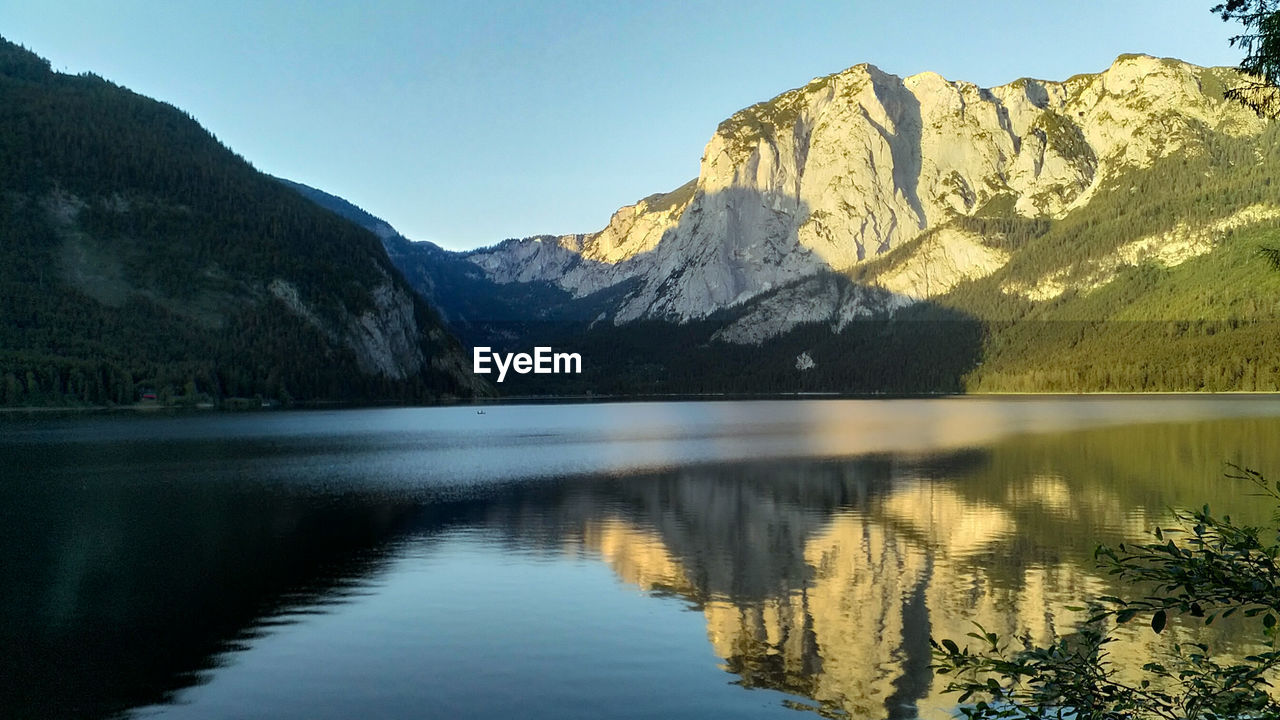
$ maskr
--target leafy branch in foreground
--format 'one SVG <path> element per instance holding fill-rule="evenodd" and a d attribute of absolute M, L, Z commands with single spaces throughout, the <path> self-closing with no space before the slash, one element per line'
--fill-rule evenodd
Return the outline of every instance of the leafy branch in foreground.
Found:
<path fill-rule="evenodd" d="M 1215 6 L 1210 10 L 1228 22 L 1239 22 L 1243 27 L 1243 32 L 1229 39 L 1231 46 L 1242 50 L 1247 54 L 1238 67 L 1246 76 L 1242 83 L 1226 91 L 1225 98 L 1239 102 L 1253 110 L 1261 117 L 1273 119 L 1280 116 L 1280 27 L 1280 4 L 1273 0 L 1228 0 Z"/>
<path fill-rule="evenodd" d="M 953 640 L 933 641 L 935 673 L 948 677 L 947 691 L 959 693 L 960 713 L 969 718 L 1167 719 L 1280 718 L 1280 706 L 1271 693 L 1270 681 L 1280 663 L 1280 651 L 1276 650 L 1280 609 L 1280 533 L 1276 529 L 1235 525 L 1228 516 L 1214 517 L 1207 506 L 1198 510 L 1175 512 L 1175 527 L 1153 530 L 1154 543 L 1097 548 L 1094 559 L 1124 586 L 1147 588 L 1148 594 L 1133 601 L 1107 595 L 1096 600 L 1089 618 L 1077 631 L 1040 648 L 1023 638 L 1017 647 L 980 627 L 968 636 L 978 641 L 978 648 L 961 647 Z M 1253 621 L 1261 651 L 1234 661 L 1216 658 L 1207 643 L 1170 642 L 1168 656 L 1136 668 L 1123 667 L 1112 661 L 1107 647 L 1117 641 L 1117 626 L 1142 616 L 1155 634 L 1163 632 L 1171 616 L 1184 616 L 1206 624 L 1237 614 Z M 1273 502 L 1280 501 L 1280 481 L 1271 484 L 1258 472 L 1233 466 L 1229 478 L 1247 481 Z"/>

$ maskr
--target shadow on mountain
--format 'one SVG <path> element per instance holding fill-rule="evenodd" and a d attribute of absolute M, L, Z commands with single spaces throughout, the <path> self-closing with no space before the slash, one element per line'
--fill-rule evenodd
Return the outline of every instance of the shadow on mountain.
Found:
<path fill-rule="evenodd" d="M 509 375 L 499 389 L 503 394 L 794 393 L 911 394 L 963 392 L 963 377 L 980 363 L 985 333 L 983 322 L 966 312 L 927 300 L 904 304 L 902 298 L 830 269 L 799 276 L 799 269 L 823 262 L 798 243 L 793 218 L 808 216 L 808 208 L 796 198 L 736 189 L 697 197 L 655 249 L 622 262 L 644 264 L 687 234 L 727 238 L 721 246 L 691 244 L 687 266 L 674 268 L 658 290 L 658 307 L 674 313 L 674 283 L 707 302 L 726 303 L 753 287 L 770 289 L 696 320 L 647 319 L 615 324 L 612 319 L 623 304 L 648 291 L 655 279 L 634 278 L 583 298 L 568 298 L 566 292 L 544 281 L 496 283 L 470 269 L 471 289 L 443 292 L 459 270 L 440 271 L 448 261 L 418 263 L 410 279 L 415 288 L 432 287 L 431 296 L 450 316 L 480 319 L 487 331 L 477 336 L 501 352 L 526 352 L 536 343 L 583 356 L 581 376 Z M 755 345 L 721 340 L 721 332 L 735 323 L 778 325 Z M 577 258 L 571 267 L 574 274 L 616 272 L 605 264 Z M 810 285 L 819 287 L 812 296 L 795 300 L 785 294 Z M 480 308 L 469 298 L 484 296 L 501 307 Z M 773 239 L 752 244 L 738 241 L 749 233 Z M 536 294 L 562 294 L 544 305 Z M 553 251 L 538 247 L 537 252 L 570 252 L 558 246 Z M 451 262 L 475 265 L 455 255 Z M 825 303 L 817 312 L 805 303 Z"/>
<path fill-rule="evenodd" d="M 920 394 L 962 392 L 962 377 L 978 365 L 985 330 L 980 320 L 959 310 L 928 301 L 863 308 L 850 321 L 840 319 L 840 302 L 859 295 L 893 299 L 887 291 L 871 288 L 833 270 L 808 272 L 823 261 L 798 243 L 795 219 L 809 216 L 809 208 L 795 196 L 737 188 L 695 196 L 675 227 L 668 229 L 656 247 L 616 265 L 588 259 L 549 236 L 505 241 L 494 248 L 458 254 L 426 242 L 411 242 L 382 221 L 339 198 L 315 189 L 288 183 L 313 201 L 379 234 L 393 262 L 466 345 L 491 347 L 498 352 L 527 352 L 537 345 L 582 354 L 583 374 L 572 376 L 510 374 L 497 389 L 504 394 L 794 393 L 800 392 Z M 718 333 L 782 294 L 804 284 L 820 284 L 822 297 L 837 299 L 827 312 L 797 322 L 776 311 L 787 329 L 757 344 L 737 344 L 718 340 Z M 771 288 L 693 322 L 653 319 L 614 324 L 618 310 L 660 280 L 654 311 L 674 313 L 674 282 L 708 303 L 724 304 L 753 288 Z M 686 243 L 685 266 L 671 268 L 667 277 L 632 277 L 619 281 L 619 266 L 652 263 L 683 236 L 720 238 L 719 244 Z M 496 282 L 472 257 L 505 252 L 511 263 L 504 271 L 510 282 Z M 570 275 L 595 278 L 600 289 L 580 298 L 548 279 Z M 898 132 L 920 133 L 919 108 L 903 107 Z M 913 172 L 895 178 L 904 194 L 914 199 Z M 898 158 L 894 168 L 919 167 L 918 148 L 915 156 Z M 893 147 L 919 148 L 911 138 Z M 758 243 L 741 242 L 744 237 L 769 237 Z"/>
<path fill-rule="evenodd" d="M 448 251 L 429 242 L 411 242 L 398 234 L 383 240 L 389 256 L 417 292 L 439 311 L 443 320 L 465 345 L 507 348 L 511 351 L 526 351 L 538 344 L 546 345 L 546 338 L 563 336 L 568 328 L 573 333 L 585 332 L 603 314 L 608 314 L 637 284 L 631 279 L 584 297 L 577 297 L 553 283 L 541 281 L 498 283 L 487 277 L 484 270 L 461 254 Z M 592 262 L 576 257 L 574 263 L 583 264 Z"/>
<path fill-rule="evenodd" d="M 832 320 L 801 323 L 756 345 L 721 341 L 716 334 L 742 316 L 742 307 L 723 310 L 706 319 L 680 324 L 645 319 L 618 326 L 600 322 L 587 332 L 568 330 L 548 336 L 545 342 L 560 352 L 578 352 L 584 358 L 582 375 L 509 375 L 498 391 L 505 394 L 757 394 L 828 393 L 860 395 L 962 393 L 965 375 L 981 363 L 986 324 L 965 312 L 925 300 L 890 313 L 859 317 L 840 327 Z M 822 282 L 849 293 L 864 289 L 845 276 L 829 273 L 803 282 Z"/>
<path fill-rule="evenodd" d="M 867 121 L 881 135 L 891 152 L 893 160 L 892 172 L 895 189 L 903 194 L 919 219 L 919 229 L 923 230 L 927 223 L 925 211 L 919 197 L 918 186 L 922 164 L 921 145 L 923 126 L 919 100 L 913 93 L 891 94 L 884 92 L 885 85 L 881 82 L 874 82 L 872 86 L 881 104 L 895 119 L 895 131 L 891 133 L 882 125 L 874 120 L 863 110 L 863 114 Z M 882 246 L 878 252 L 886 252 L 889 248 Z"/>

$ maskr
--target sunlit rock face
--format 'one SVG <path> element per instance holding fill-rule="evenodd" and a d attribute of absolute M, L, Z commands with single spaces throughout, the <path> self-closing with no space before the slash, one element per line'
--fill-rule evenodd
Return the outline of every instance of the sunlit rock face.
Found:
<path fill-rule="evenodd" d="M 846 271 L 904 245 L 958 218 L 998 206 L 1025 217 L 1058 217 L 1088 202 L 1100 185 L 1125 169 L 1141 168 L 1172 152 L 1200 153 L 1209 137 L 1258 135 L 1265 126 L 1246 109 L 1222 100 L 1222 88 L 1233 83 L 1233 71 L 1138 55 L 1121 56 L 1108 70 L 1059 82 L 1024 79 L 989 89 L 927 73 L 901 78 L 864 63 L 738 112 L 720 125 L 705 148 L 698 179 L 670 193 L 652 196 L 616 212 L 606 228 L 594 234 L 512 241 L 468 255 L 498 282 L 550 281 L 581 297 L 630 279 L 637 283 L 612 314 L 617 324 L 645 317 L 689 321 L 824 271 Z M 945 292 L 961 280 L 985 276 L 1000 268 L 1009 257 L 961 233 L 940 236 L 880 276 L 873 272 L 867 281 L 893 293 L 886 302 L 908 303 Z M 822 299 L 820 315 L 838 320 L 869 308 L 866 297 Z M 752 342 L 762 332 L 741 328 L 723 339 Z M 786 325 L 766 312 L 759 321 Z"/>

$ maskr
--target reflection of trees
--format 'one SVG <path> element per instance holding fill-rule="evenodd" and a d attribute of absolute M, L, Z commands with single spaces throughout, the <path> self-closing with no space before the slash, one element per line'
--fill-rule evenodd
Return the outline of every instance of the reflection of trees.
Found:
<path fill-rule="evenodd" d="M 233 650 L 301 608 L 311 611 L 342 599 L 381 565 L 387 540 L 406 529 L 416 510 L 412 503 L 350 494 L 318 494 L 200 476 L 201 459 L 217 459 L 226 448 L 192 445 L 169 455 L 150 447 L 112 448 L 121 464 L 107 463 L 108 478 L 80 470 L 104 461 L 92 451 L 66 447 L 50 453 L 0 447 L 0 466 L 13 473 L 0 486 L 0 506 L 10 511 L 0 531 L 0 668 L 0 717 L 87 718 L 110 716 L 133 707 L 169 701 L 179 689 L 198 683 Z"/>

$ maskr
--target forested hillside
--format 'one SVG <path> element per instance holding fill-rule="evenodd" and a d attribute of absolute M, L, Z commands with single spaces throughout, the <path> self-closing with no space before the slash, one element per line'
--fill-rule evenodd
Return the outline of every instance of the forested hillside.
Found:
<path fill-rule="evenodd" d="M 410 291 L 373 234 L 311 204 L 231 152 L 185 113 L 91 75 L 72 76 L 52 72 L 46 60 L 0 39 L 0 385 L 0 403 L 10 405 L 127 404 L 154 394 L 157 402 L 217 402 L 236 397 L 288 400 L 421 401 L 476 392 L 457 342 L 444 331 L 434 313 Z"/>
<path fill-rule="evenodd" d="M 981 319 L 987 328 L 981 364 L 966 374 L 965 388 L 976 391 L 1208 391 L 1280 389 L 1280 276 L 1260 250 L 1280 243 L 1280 189 L 1272 181 L 1280 167 L 1280 133 L 1273 124 L 1260 138 L 1227 138 L 1205 134 L 1203 152 L 1187 152 L 1123 174 L 1101 188 L 1089 204 L 1030 233 L 999 232 L 999 224 L 971 219 L 993 243 L 1005 242 L 1015 249 L 1008 264 L 991 276 L 959 285 L 937 302 Z M 1006 228 L 1019 221 L 1005 218 Z"/>

